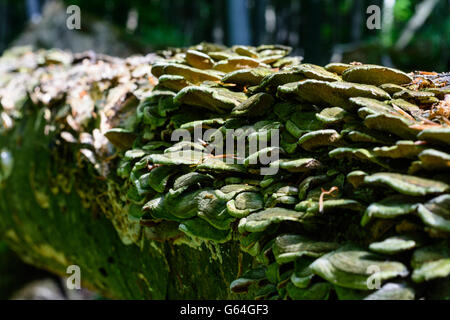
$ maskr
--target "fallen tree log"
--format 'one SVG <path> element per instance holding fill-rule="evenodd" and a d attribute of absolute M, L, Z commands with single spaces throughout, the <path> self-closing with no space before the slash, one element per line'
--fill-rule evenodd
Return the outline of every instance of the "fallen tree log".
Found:
<path fill-rule="evenodd" d="M 189 50 L 163 51 L 159 56 L 131 57 L 124 60 L 92 53 L 74 55 L 56 50 L 32 52 L 25 48 L 13 49 L 2 56 L 1 118 L 0 230 L 8 243 L 26 262 L 64 276 L 70 265 L 80 266 L 82 284 L 112 298 L 155 299 L 285 298 L 298 299 L 381 299 L 448 298 L 448 212 L 450 183 L 448 175 L 448 75 L 410 74 L 380 66 L 333 64 L 325 68 L 301 63 L 301 57 L 285 57 L 290 48 L 275 46 L 225 48 L 203 44 Z M 273 174 L 264 175 L 256 161 L 263 150 L 243 157 L 239 154 L 204 153 L 209 146 L 218 147 L 217 140 L 199 139 L 189 142 L 189 153 L 183 154 L 186 141 L 174 144 L 171 138 L 176 129 L 191 131 L 215 129 L 214 134 L 230 129 L 245 129 L 259 140 L 274 131 L 280 132 L 279 146 L 268 150 L 283 157 L 267 163 Z M 241 158 L 241 163 L 228 163 L 227 158 Z"/>
<path fill-rule="evenodd" d="M 96 179 L 95 173 L 87 168 L 71 168 L 72 155 L 68 149 L 65 157 L 57 159 L 52 152 L 57 152 L 52 147 L 52 136 L 44 135 L 42 127 L 36 127 L 39 118 L 31 113 L 26 115 L 20 124 L 2 142 L 2 147 L 7 147 L 14 161 L 14 167 L 8 179 L 3 182 L 0 198 L 2 216 L 0 223 L 2 233 L 9 244 L 26 262 L 63 276 L 70 276 L 65 272 L 70 265 L 78 265 L 81 270 L 82 285 L 100 292 L 107 297 L 129 299 L 226 298 L 230 298 L 228 286 L 237 274 L 239 250 L 237 246 L 227 245 L 220 249 L 224 251 L 221 262 L 211 259 L 210 253 L 206 248 L 198 250 L 185 246 L 174 246 L 169 244 L 143 240 L 140 246 L 123 244 L 104 212 L 96 203 L 96 198 L 102 201 L 101 193 L 108 192 L 106 183 Z M 55 193 L 51 190 L 57 186 L 56 177 L 62 174 L 74 178 L 72 189 Z M 81 191 L 91 195 L 88 200 L 80 196 Z M 55 161 L 60 161 L 57 167 Z"/>
<path fill-rule="evenodd" d="M 83 285 L 111 298 L 134 299 L 180 299 L 233 298 L 228 289 L 230 283 L 238 273 L 238 267 L 242 257 L 236 244 L 227 244 L 219 248 L 220 259 L 212 259 L 208 248 L 199 249 L 142 239 L 138 245 L 122 241 L 107 216 L 111 216 L 113 208 L 109 198 L 116 197 L 114 210 L 122 210 L 119 190 L 122 181 L 114 181 L 114 171 L 109 176 L 108 181 L 101 177 L 92 164 L 85 160 L 80 160 L 80 147 L 69 143 L 60 144 L 60 131 L 49 132 L 41 103 L 37 105 L 30 100 L 28 88 L 15 86 L 13 103 L 20 104 L 21 115 L 14 114 L 10 117 L 3 113 L 0 141 L 2 156 L 2 176 L 0 196 L 0 233 L 12 248 L 28 263 L 63 276 L 70 276 L 66 272 L 69 265 L 78 265 L 81 270 L 81 280 Z M 3 110 L 7 110 L 7 100 L 4 93 Z M 15 56 L 17 64 L 21 63 L 19 57 Z M 10 127 L 10 119 L 17 122 Z M 248 257 L 240 263 L 249 263 Z M 97 61 L 102 64 L 101 55 Z M 104 200 L 106 205 L 98 205 Z M 26 76 L 32 75 L 33 69 Z M 62 68 L 67 71 L 67 66 Z"/>

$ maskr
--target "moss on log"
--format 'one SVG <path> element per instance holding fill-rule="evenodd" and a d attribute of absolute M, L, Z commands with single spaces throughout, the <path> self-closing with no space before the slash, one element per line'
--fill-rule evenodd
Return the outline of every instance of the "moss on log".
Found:
<path fill-rule="evenodd" d="M 448 299 L 450 279 L 450 184 L 449 75 L 426 72 L 406 73 L 391 68 L 355 63 L 323 66 L 301 63 L 302 57 L 289 57 L 290 48 L 276 45 L 226 48 L 204 43 L 191 48 L 166 50 L 158 54 L 120 59 L 91 53 L 75 54 L 54 50 L 33 52 L 23 48 L 6 52 L 0 60 L 0 69 L 5 70 L 0 87 L 1 108 L 0 147 L 0 231 L 9 245 L 27 262 L 64 276 L 69 265 L 79 265 L 83 284 L 115 299 L 210 299 L 231 298 L 298 299 Z"/>
<path fill-rule="evenodd" d="M 30 104 L 20 123 L 5 135 L 0 136 L 0 147 L 10 151 L 15 164 L 10 176 L 0 185 L 0 232 L 9 245 L 27 263 L 63 276 L 69 276 L 66 272 L 68 265 L 78 265 L 81 269 L 82 285 L 99 292 L 106 297 L 124 299 L 215 299 L 238 298 L 229 292 L 229 285 L 238 274 L 240 263 L 250 263 L 248 258 L 243 260 L 238 245 L 231 243 L 217 246 L 219 258 L 212 259 L 210 250 L 205 247 L 199 249 L 142 239 L 140 246 L 124 244 L 96 200 L 103 201 L 102 194 L 109 191 L 106 181 L 96 179 L 97 175 L 89 165 L 80 167 L 75 166 L 75 154 L 67 147 L 62 149 L 54 144 L 54 136 L 44 134 L 43 115 Z M 66 192 L 57 187 L 56 177 L 62 174 L 73 179 L 72 189 L 65 186 Z M 88 199 L 79 196 L 84 192 L 92 196 Z"/>

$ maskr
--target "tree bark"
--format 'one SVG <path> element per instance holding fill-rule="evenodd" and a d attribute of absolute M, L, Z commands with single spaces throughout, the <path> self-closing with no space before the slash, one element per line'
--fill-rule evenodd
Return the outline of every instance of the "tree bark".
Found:
<path fill-rule="evenodd" d="M 77 165 L 74 150 L 69 146 L 56 146 L 52 135 L 45 135 L 41 112 L 29 102 L 22 120 L 6 135 L 0 135 L 0 149 L 9 149 L 13 160 L 12 174 L 0 184 L 0 232 L 10 247 L 26 262 L 59 275 L 68 276 L 66 272 L 68 265 L 78 265 L 81 270 L 81 281 L 83 286 L 94 290 L 107 297 L 125 299 L 218 299 L 245 298 L 230 293 L 229 283 L 237 277 L 240 264 L 250 262 L 247 257 L 242 258 L 238 244 L 226 244 L 216 248 L 216 259 L 211 259 L 211 252 L 205 247 L 196 249 L 185 245 L 177 245 L 145 239 L 138 245 L 124 245 L 107 216 L 108 201 L 102 194 L 120 186 L 113 173 L 107 180 L 98 180 L 93 167 Z M 57 183 L 61 177 L 72 178 L 70 183 Z"/>

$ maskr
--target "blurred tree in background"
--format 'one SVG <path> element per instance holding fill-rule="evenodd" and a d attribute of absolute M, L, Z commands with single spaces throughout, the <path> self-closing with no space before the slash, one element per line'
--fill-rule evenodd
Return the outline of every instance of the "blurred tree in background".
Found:
<path fill-rule="evenodd" d="M 386 65 L 393 65 L 407 70 L 424 69 L 443 71 L 450 69 L 450 0 L 245 0 L 65 0 L 65 5 L 74 4 L 81 8 L 82 16 L 88 15 L 106 21 L 123 32 L 125 38 L 142 44 L 142 48 L 161 49 L 168 46 L 187 46 L 204 41 L 222 43 L 229 45 L 238 43 L 257 45 L 263 43 L 277 43 L 289 45 L 294 48 L 294 53 L 304 55 L 306 61 L 325 65 L 329 60 L 340 61 L 358 60 L 368 63 L 382 63 Z M 28 21 L 36 20 L 36 13 L 44 4 L 55 0 L 0 0 L 0 49 L 4 50 L 13 39 L 21 32 Z M 369 5 L 378 5 L 382 10 L 382 30 L 369 30 L 366 26 L 366 21 L 369 16 L 366 12 Z M 82 22 L 82 30 L 90 27 Z"/>

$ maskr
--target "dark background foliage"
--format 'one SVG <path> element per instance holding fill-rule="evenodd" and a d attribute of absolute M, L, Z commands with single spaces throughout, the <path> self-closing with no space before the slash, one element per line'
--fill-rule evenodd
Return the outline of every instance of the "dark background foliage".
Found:
<path fill-rule="evenodd" d="M 76 4 L 81 8 L 82 18 L 82 29 L 78 32 L 84 32 L 89 29 L 92 19 L 101 19 L 123 33 L 122 40 L 133 42 L 133 50 L 138 52 L 163 48 L 169 46 L 186 46 L 205 41 L 229 45 L 238 43 L 256 45 L 263 43 L 281 43 L 294 47 L 294 53 L 304 55 L 307 62 L 324 64 L 332 60 L 336 61 L 357 60 L 368 63 L 379 63 L 395 66 L 406 70 L 423 69 L 441 71 L 448 71 L 450 67 L 450 0 L 230 0 L 65 0 L 65 6 Z M 54 0 L 0 0 L 0 49 L 5 49 L 24 29 L 32 21 L 38 19 L 45 4 Z M 370 30 L 366 27 L 367 7 L 374 4 L 382 7 L 382 28 L 378 30 Z M 424 17 L 423 22 L 413 28 L 411 40 L 399 48 L 398 42 L 405 30 L 411 30 L 411 23 L 420 16 Z M 433 8 L 428 15 L 424 8 L 429 4 Z"/>

